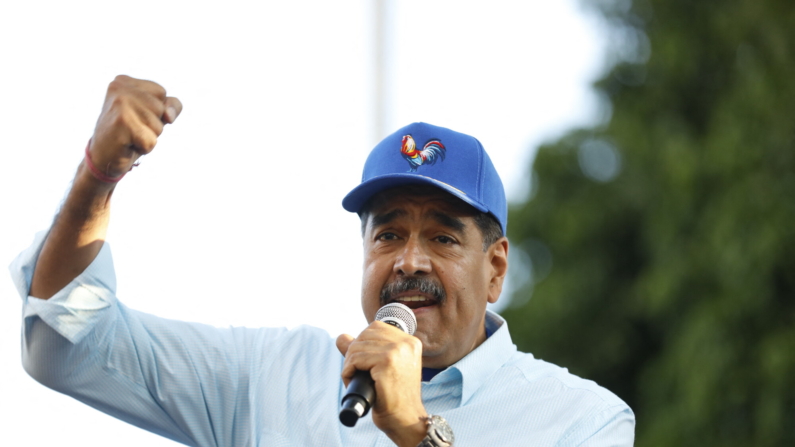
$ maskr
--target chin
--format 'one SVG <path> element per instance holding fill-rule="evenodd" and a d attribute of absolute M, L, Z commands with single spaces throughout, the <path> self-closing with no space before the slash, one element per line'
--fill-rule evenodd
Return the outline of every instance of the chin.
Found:
<path fill-rule="evenodd" d="M 439 347 L 432 344 L 427 338 L 424 333 L 419 332 L 414 335 L 422 341 L 423 349 L 423 362 L 428 361 L 432 359 L 436 359 L 440 357 L 443 351 L 439 349 Z"/>

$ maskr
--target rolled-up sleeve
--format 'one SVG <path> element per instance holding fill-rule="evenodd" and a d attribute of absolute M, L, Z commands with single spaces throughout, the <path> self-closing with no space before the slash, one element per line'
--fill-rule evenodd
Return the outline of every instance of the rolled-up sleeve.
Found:
<path fill-rule="evenodd" d="M 43 232 L 37 234 L 32 245 L 13 261 L 10 267 L 12 279 L 23 301 L 23 318 L 27 320 L 32 317 L 38 317 L 54 330 L 72 343 L 79 343 L 96 325 L 115 302 L 116 298 L 116 278 L 109 244 L 104 244 L 94 261 L 77 277 L 47 301 L 28 295 L 36 262 L 47 233 Z"/>

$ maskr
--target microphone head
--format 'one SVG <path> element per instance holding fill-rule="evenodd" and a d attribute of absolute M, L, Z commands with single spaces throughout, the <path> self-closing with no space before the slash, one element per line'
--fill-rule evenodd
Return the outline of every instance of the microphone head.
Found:
<path fill-rule="evenodd" d="M 416 330 L 417 325 L 416 318 L 412 310 L 406 306 L 400 303 L 392 302 L 380 308 L 375 315 L 375 319 L 382 322 L 390 324 L 397 327 L 412 336 Z"/>

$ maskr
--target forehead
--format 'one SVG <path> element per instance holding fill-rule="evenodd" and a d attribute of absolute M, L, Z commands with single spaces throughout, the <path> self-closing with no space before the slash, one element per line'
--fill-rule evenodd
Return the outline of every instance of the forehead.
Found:
<path fill-rule="evenodd" d="M 410 185 L 402 187 L 397 187 L 378 193 L 365 204 L 363 213 L 369 216 L 376 216 L 401 210 L 405 211 L 409 208 L 419 207 L 427 214 L 444 214 L 461 217 L 473 217 L 478 214 L 477 210 L 454 196 L 438 188 L 424 185 Z"/>

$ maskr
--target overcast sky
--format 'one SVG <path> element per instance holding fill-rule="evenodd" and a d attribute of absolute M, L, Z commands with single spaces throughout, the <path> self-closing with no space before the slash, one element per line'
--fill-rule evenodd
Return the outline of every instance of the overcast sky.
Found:
<path fill-rule="evenodd" d="M 358 183 L 365 156 L 381 135 L 375 135 L 373 88 L 373 7 L 368 1 L 221 2 L 145 0 L 131 2 L 79 1 L 4 2 L 0 8 L 0 135 L 3 144 L 0 181 L 0 261 L 7 265 L 51 219 L 68 187 L 99 114 L 107 85 L 118 73 L 154 80 L 184 102 L 184 112 L 173 126 L 167 127 L 154 152 L 120 183 L 115 193 L 109 238 L 117 271 L 119 298 L 131 307 L 166 317 L 226 326 L 318 325 L 335 337 L 341 332 L 356 334 L 366 325 L 359 304 L 362 257 L 358 218 L 340 208 L 341 198 Z M 395 1 L 388 4 L 386 125 L 388 134 L 409 122 L 424 121 L 474 135 L 483 143 L 502 176 L 511 201 L 523 198 L 527 190 L 529 165 L 535 146 L 573 127 L 598 121 L 604 110 L 589 84 L 599 75 L 605 39 L 597 20 L 579 8 L 575 1 L 446 1 Z M 41 386 L 25 375 L 20 363 L 19 335 L 21 303 L 6 273 L 0 278 L 0 324 L 1 444 L 157 447 L 177 444 L 114 420 Z"/>

